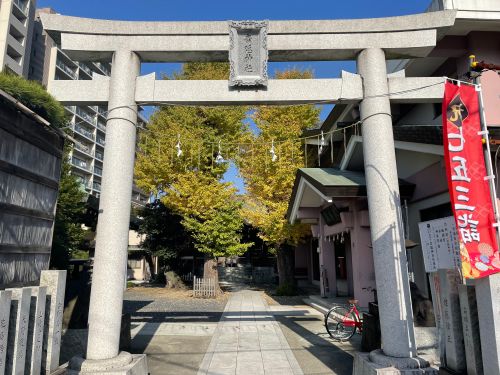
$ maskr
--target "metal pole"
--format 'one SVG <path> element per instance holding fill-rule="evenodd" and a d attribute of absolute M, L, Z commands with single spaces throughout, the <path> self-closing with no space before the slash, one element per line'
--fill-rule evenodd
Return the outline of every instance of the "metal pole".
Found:
<path fill-rule="evenodd" d="M 485 163 L 488 175 L 489 176 L 495 176 L 495 177 L 488 180 L 494 210 L 495 218 L 495 224 L 499 223 L 500 219 L 499 208 L 497 198 L 496 190 L 494 181 L 496 177 L 495 174 L 496 171 L 493 171 L 493 166 L 491 158 L 491 152 L 489 140 L 489 134 L 487 129 L 487 125 L 485 115 L 482 92 L 482 85 L 477 83 L 477 78 L 475 78 L 474 81 L 476 89 L 478 93 L 479 106 L 481 129 L 483 133 L 483 138 L 485 141 Z M 496 225 L 497 243 L 497 247 L 500 243 L 500 227 Z"/>

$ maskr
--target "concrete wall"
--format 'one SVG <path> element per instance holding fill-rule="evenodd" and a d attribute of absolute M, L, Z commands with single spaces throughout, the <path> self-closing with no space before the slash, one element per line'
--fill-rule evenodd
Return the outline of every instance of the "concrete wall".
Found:
<path fill-rule="evenodd" d="M 469 10 L 476 11 L 500 11 L 500 3 L 496 0 L 433 0 L 427 11 L 435 11 L 449 9 L 455 9 L 465 11 Z"/>
<path fill-rule="evenodd" d="M 8 69 L 18 75 L 28 77 L 28 73 L 31 47 L 33 30 L 33 23 L 36 4 L 36 0 L 21 0 L 17 3 L 12 0 L 0 0 L 0 70 Z"/>
<path fill-rule="evenodd" d="M 420 244 L 420 238 L 418 224 L 421 220 L 420 211 L 426 209 L 450 202 L 448 191 L 444 193 L 423 199 L 417 202 L 409 203 L 408 209 L 409 229 L 409 238 Z M 419 245 L 409 251 L 410 257 L 409 261 L 413 269 L 414 281 L 425 296 L 430 297 L 430 292 L 428 289 L 427 274 L 425 270 L 421 246 Z"/>

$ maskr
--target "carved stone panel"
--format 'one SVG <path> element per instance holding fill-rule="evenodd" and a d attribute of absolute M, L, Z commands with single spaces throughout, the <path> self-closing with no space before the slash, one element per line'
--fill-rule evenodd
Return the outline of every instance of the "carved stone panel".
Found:
<path fill-rule="evenodd" d="M 263 86 L 267 86 L 268 77 L 267 72 L 267 62 L 268 58 L 267 41 L 267 37 L 268 21 L 229 21 L 229 25 L 230 47 L 229 51 L 230 71 L 229 86 L 244 86 L 248 87 Z"/>

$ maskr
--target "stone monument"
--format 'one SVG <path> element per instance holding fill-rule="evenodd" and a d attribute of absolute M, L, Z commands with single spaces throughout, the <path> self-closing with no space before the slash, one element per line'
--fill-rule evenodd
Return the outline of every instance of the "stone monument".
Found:
<path fill-rule="evenodd" d="M 483 367 L 481 355 L 481 346 L 476 296 L 475 287 L 470 285 L 459 285 L 458 287 L 462 321 L 464 343 L 465 347 L 465 353 L 467 372 L 468 375 L 483 375 Z"/>
<path fill-rule="evenodd" d="M 29 322 L 27 342 L 26 365 L 26 372 L 32 375 L 40 374 L 41 372 L 42 351 L 43 337 L 44 331 L 45 311 L 47 291 L 47 287 L 33 287 L 31 290 L 31 303 L 29 317 Z"/>
<path fill-rule="evenodd" d="M 45 315 L 43 341 L 43 353 L 41 367 L 41 374 L 49 375 L 59 367 L 59 359 L 61 340 L 62 318 L 63 318 L 66 271 L 48 271 L 44 270 L 41 274 L 40 287 L 46 287 L 47 300 L 45 308 Z"/>
<path fill-rule="evenodd" d="M 9 324 L 11 304 L 11 291 L 0 291 L 0 375 L 2 375 L 5 373 L 6 363 L 6 356 L 8 344 L 8 338 Z"/>
<path fill-rule="evenodd" d="M 9 324 L 7 353 L 6 374 L 20 375 L 24 375 L 25 369 L 25 364 L 27 341 L 29 317 L 30 308 L 31 290 L 30 288 L 17 288 L 13 289 L 8 289 L 12 292 L 10 314 L 10 321 L 15 324 Z"/>

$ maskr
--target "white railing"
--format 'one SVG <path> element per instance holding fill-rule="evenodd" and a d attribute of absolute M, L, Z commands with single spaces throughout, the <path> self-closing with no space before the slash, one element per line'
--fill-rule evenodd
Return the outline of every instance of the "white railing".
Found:
<path fill-rule="evenodd" d="M 212 297 L 216 297 L 218 287 L 216 284 L 214 279 L 208 278 L 207 279 L 203 278 L 197 278 L 194 275 L 193 280 L 193 296 L 196 297 L 207 298 Z"/>

